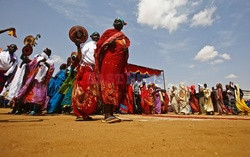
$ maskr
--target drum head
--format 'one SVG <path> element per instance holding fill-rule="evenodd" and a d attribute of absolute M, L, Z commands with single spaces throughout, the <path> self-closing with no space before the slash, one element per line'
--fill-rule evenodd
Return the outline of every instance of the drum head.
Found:
<path fill-rule="evenodd" d="M 70 38 L 72 42 L 82 44 L 80 43 L 85 43 L 87 41 L 88 37 L 88 33 L 86 29 L 84 27 L 80 26 L 73 26 L 69 31 L 69 38 Z"/>
<path fill-rule="evenodd" d="M 22 50 L 22 54 L 26 56 L 30 56 L 32 54 L 33 50 L 32 46 L 29 44 L 28 44 L 24 46 Z"/>

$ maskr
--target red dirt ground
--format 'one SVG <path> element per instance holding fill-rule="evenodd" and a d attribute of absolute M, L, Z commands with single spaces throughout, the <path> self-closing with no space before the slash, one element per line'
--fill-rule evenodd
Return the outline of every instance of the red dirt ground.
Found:
<path fill-rule="evenodd" d="M 125 120 L 121 123 L 109 124 L 101 122 L 102 116 L 99 115 L 93 116 L 93 121 L 88 121 L 76 122 L 74 116 L 70 115 L 37 116 L 17 115 L 13 115 L 7 114 L 11 109 L 0 109 L 0 157 L 17 156 L 92 156 L 102 156 L 155 156 L 172 157 L 176 156 L 187 157 L 209 157 L 213 156 L 217 157 L 232 156 L 246 157 L 250 156 L 250 116 L 245 116 L 241 115 L 237 116 L 207 116 L 203 115 L 177 116 L 172 114 L 148 116 L 142 115 L 116 115 Z M 125 121 L 129 119 L 133 121 Z"/>

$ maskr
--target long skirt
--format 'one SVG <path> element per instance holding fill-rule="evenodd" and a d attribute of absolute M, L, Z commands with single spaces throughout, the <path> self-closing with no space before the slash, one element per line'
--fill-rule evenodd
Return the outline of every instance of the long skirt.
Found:
<path fill-rule="evenodd" d="M 72 94 L 72 105 L 74 113 L 77 117 L 81 117 L 85 118 L 95 112 L 97 108 L 98 96 L 99 95 L 98 90 L 99 89 L 96 80 L 96 75 L 93 71 L 91 67 L 87 65 L 81 65 L 78 71 L 74 84 L 74 86 Z"/>

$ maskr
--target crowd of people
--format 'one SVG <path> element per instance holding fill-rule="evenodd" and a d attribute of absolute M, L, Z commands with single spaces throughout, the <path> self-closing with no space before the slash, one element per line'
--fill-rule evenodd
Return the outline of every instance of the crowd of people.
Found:
<path fill-rule="evenodd" d="M 66 63 L 61 65 L 59 73 L 52 77 L 54 70 L 54 65 L 53 61 L 50 57 L 52 52 L 48 47 L 40 54 L 36 56 L 31 60 L 24 49 L 21 58 L 22 62 L 18 65 L 18 59 L 15 54 L 18 47 L 14 44 L 9 45 L 6 50 L 1 50 L 0 55 L 0 100 L 1 106 L 11 106 L 13 109 L 11 113 L 16 114 L 26 113 L 30 115 L 42 115 L 46 110 L 48 114 L 62 111 L 69 112 L 73 111 L 77 121 L 87 120 L 91 120 L 90 115 L 98 111 L 98 105 L 103 107 L 102 112 L 104 116 L 103 122 L 112 123 L 122 121 L 114 115 L 114 111 L 123 99 L 126 88 L 126 76 L 125 69 L 129 55 L 129 49 L 130 42 L 128 37 L 121 31 L 126 24 L 122 18 L 116 18 L 113 23 L 114 28 L 108 29 L 100 36 L 99 32 L 95 32 L 90 35 L 92 41 L 85 43 L 87 39 L 84 35 L 88 34 L 85 28 L 80 26 L 74 26 L 69 34 L 70 39 L 73 41 L 77 48 L 77 52 L 72 52 Z M 0 33 L 8 31 L 13 31 L 13 27 L 5 30 L 1 30 Z M 119 79 L 115 79 L 118 75 Z"/>
<path fill-rule="evenodd" d="M 197 93 L 195 89 L 195 85 L 186 86 L 182 83 L 179 84 L 179 91 L 176 86 L 173 86 L 171 91 L 169 92 L 170 96 L 170 103 L 172 106 L 173 111 L 177 114 L 179 113 L 186 114 L 192 114 L 196 113 L 201 114 L 214 115 L 217 111 L 219 116 L 223 114 L 227 115 L 229 114 L 238 115 L 239 113 L 243 113 L 247 115 L 249 111 L 250 113 L 249 103 L 243 99 L 243 93 L 238 84 L 233 85 L 235 84 L 231 82 L 226 85 L 224 91 L 221 83 L 216 84 L 216 87 L 212 87 L 212 90 L 209 89 L 206 83 L 203 85 L 199 84 Z"/>
<path fill-rule="evenodd" d="M 114 115 L 114 112 L 126 114 L 165 114 L 169 112 L 186 115 L 193 114 L 201 114 L 214 115 L 217 111 L 219 115 L 224 114 L 232 114 L 237 115 L 240 113 L 248 114 L 250 109 L 243 98 L 243 93 L 239 86 L 230 82 L 223 91 L 222 84 L 218 83 L 215 88 L 209 89 L 206 84 L 202 85 L 198 84 L 198 93 L 195 86 L 186 86 L 183 82 L 176 86 L 172 86 L 172 90 L 165 90 L 158 87 L 153 83 L 147 84 L 143 81 L 138 81 L 134 78 L 127 80 L 126 66 L 129 55 L 128 49 L 130 44 L 128 37 L 121 31 L 126 24 L 122 18 L 116 18 L 113 24 L 114 28 L 106 30 L 101 36 L 98 32 L 94 32 L 90 35 L 91 41 L 82 44 L 77 38 L 74 42 L 77 48 L 77 52 L 72 52 L 68 58 L 66 63 L 61 64 L 59 72 L 53 77 L 54 67 L 53 61 L 50 57 L 52 52 L 49 48 L 44 49 L 42 53 L 35 55 L 34 59 L 30 59 L 29 55 L 21 54 L 21 63 L 18 64 L 18 59 L 15 54 L 17 47 L 15 44 L 8 45 L 6 50 L 1 50 L 0 55 L 0 105 L 3 107 L 12 107 L 11 114 L 20 114 L 39 115 L 59 113 L 69 113 L 73 112 L 77 121 L 91 120 L 90 114 L 103 114 L 104 118 L 103 122 L 112 123 L 122 121 Z M 1 34 L 9 30 L 7 29 L 1 31 Z"/>

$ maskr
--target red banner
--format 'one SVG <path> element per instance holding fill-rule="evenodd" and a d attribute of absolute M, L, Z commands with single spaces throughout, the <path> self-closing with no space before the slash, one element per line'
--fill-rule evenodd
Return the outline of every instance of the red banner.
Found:
<path fill-rule="evenodd" d="M 161 70 L 150 68 L 137 65 L 133 64 L 128 64 L 126 68 L 127 72 L 131 72 L 135 73 L 139 72 L 141 74 L 148 74 L 150 76 L 155 75 L 159 76 L 163 70 Z"/>

